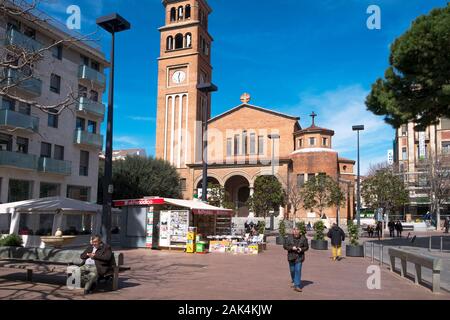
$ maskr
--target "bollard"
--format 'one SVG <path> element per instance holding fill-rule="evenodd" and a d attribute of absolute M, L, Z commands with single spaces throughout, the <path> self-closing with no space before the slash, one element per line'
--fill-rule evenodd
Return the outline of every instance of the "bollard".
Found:
<path fill-rule="evenodd" d="M 381 245 L 380 248 L 380 266 L 384 265 L 383 264 L 383 245 Z"/>
<path fill-rule="evenodd" d="M 440 251 L 442 254 L 443 250 L 443 237 L 441 237 L 440 241 L 441 239 L 440 244 Z"/>
<path fill-rule="evenodd" d="M 433 251 L 432 250 L 432 237 L 430 237 L 429 240 L 429 252 Z"/>
<path fill-rule="evenodd" d="M 372 263 L 374 262 L 374 244 L 372 241 L 372 249 L 371 253 Z"/>

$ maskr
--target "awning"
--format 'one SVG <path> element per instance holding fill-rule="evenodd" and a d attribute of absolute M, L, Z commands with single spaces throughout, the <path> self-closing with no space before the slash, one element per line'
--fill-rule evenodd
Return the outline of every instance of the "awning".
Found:
<path fill-rule="evenodd" d="M 102 211 L 102 206 L 96 204 L 60 197 L 52 197 L 50 198 L 44 198 L 1 204 L 0 207 L 0 213 L 37 213 L 35 214 L 44 213 L 53 213 L 76 214 L 95 214 Z"/>
<path fill-rule="evenodd" d="M 232 210 L 220 208 L 204 203 L 200 201 L 188 200 L 175 199 L 165 198 L 152 197 L 148 198 L 138 199 L 124 200 L 120 200 L 112 201 L 115 207 L 142 206 L 165 205 L 171 205 L 184 208 L 191 210 L 193 214 L 200 215 L 233 215 L 234 213 Z"/>

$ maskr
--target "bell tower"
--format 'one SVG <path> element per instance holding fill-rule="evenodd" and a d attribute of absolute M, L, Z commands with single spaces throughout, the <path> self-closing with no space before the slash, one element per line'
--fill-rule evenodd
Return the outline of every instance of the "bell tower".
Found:
<path fill-rule="evenodd" d="M 161 33 L 160 56 L 158 60 L 158 88 L 157 111 L 156 157 L 168 161 L 177 168 L 182 178 L 188 179 L 187 165 L 202 162 L 202 128 L 203 114 L 207 114 L 209 120 L 211 113 L 211 105 L 209 96 L 197 88 L 203 84 L 211 82 L 212 69 L 210 61 L 212 38 L 208 32 L 208 17 L 212 11 L 206 0 L 164 0 L 163 4 L 166 12 L 165 25 L 159 29 Z"/>

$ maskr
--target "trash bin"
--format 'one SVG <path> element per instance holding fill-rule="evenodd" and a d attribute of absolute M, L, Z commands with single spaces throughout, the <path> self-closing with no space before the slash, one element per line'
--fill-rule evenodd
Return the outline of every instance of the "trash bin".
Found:
<path fill-rule="evenodd" d="M 196 253 L 205 253 L 206 242 L 203 242 L 201 241 L 196 243 Z"/>

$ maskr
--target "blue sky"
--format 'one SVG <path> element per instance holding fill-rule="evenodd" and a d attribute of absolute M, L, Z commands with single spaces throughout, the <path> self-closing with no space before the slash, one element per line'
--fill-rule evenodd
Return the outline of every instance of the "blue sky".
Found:
<path fill-rule="evenodd" d="M 213 81 L 220 89 L 213 97 L 213 116 L 240 104 L 239 97 L 244 91 L 252 94 L 252 104 L 299 116 L 303 127 L 309 126 L 312 122 L 308 115 L 313 111 L 318 113 L 317 124 L 335 130 L 334 147 L 344 157 L 356 159 L 356 138 L 350 127 L 356 124 L 366 124 L 366 131 L 361 135 L 362 169 L 364 173 L 371 164 L 386 161 L 388 149 L 392 148 L 394 132 L 380 117 L 376 117 L 366 110 L 364 102 L 373 82 L 383 75 L 388 64 L 389 46 L 394 39 L 406 31 L 417 16 L 428 13 L 433 8 L 446 6 L 447 0 L 369 0 L 276 0 L 208 0 L 214 11 L 210 17 L 210 32 L 215 40 L 212 47 Z M 160 36 L 157 29 L 164 24 L 164 10 L 160 0 L 44 0 L 40 7 L 47 13 L 63 21 L 67 20 L 66 8 L 72 4 L 80 5 L 82 17 L 81 33 L 89 33 L 97 30 L 95 23 L 96 17 L 113 12 L 118 12 L 132 23 L 132 29 L 117 36 L 116 45 L 115 148 L 127 148 L 144 147 L 150 155 L 154 154 L 157 83 L 157 59 L 159 54 Z M 366 12 L 369 5 L 378 5 L 381 9 L 381 30 L 369 30 L 365 23 L 369 16 Z M 109 36 L 100 30 L 95 36 L 109 57 Z"/>

